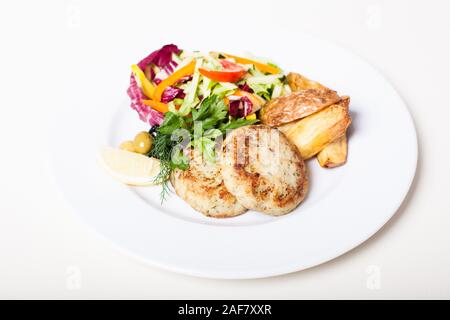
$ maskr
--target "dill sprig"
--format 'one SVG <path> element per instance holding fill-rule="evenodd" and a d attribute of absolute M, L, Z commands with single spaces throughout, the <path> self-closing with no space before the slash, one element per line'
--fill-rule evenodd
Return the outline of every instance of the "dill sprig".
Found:
<path fill-rule="evenodd" d="M 155 135 L 153 143 L 153 147 L 149 154 L 150 157 L 154 157 L 160 160 L 160 170 L 156 177 L 155 176 L 154 183 L 161 184 L 162 188 L 160 198 L 162 203 L 166 200 L 169 195 L 170 190 L 169 186 L 169 182 L 170 176 L 174 168 L 171 163 L 171 155 L 175 142 L 171 140 L 170 135 L 161 134 L 159 132 Z"/>
<path fill-rule="evenodd" d="M 160 199 L 162 205 L 167 199 L 169 195 L 170 191 L 169 183 L 171 172 L 172 174 L 173 169 L 171 165 L 170 161 L 160 161 L 160 170 L 158 174 L 155 178 L 155 183 L 157 184 L 161 184 L 162 190 L 161 189 Z"/>

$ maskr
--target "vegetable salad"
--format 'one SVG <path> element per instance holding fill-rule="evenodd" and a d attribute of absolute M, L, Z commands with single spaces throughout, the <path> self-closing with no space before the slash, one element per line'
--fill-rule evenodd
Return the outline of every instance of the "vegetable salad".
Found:
<path fill-rule="evenodd" d="M 193 148 L 201 151 L 206 160 L 215 162 L 216 139 L 232 129 L 259 122 L 258 112 L 263 105 L 270 100 L 289 93 L 290 89 L 285 76 L 280 68 L 271 62 L 246 58 L 220 52 L 211 52 L 207 54 L 182 50 L 175 45 L 169 44 L 152 53 L 137 64 L 133 65 L 128 94 L 131 99 L 131 107 L 138 112 L 140 119 L 151 126 L 149 133 L 152 138 L 152 146 L 147 155 L 161 160 L 161 170 L 156 180 L 163 185 L 163 199 L 167 190 L 167 182 L 172 171 L 176 168 L 186 170 L 189 166 L 186 150 Z"/>

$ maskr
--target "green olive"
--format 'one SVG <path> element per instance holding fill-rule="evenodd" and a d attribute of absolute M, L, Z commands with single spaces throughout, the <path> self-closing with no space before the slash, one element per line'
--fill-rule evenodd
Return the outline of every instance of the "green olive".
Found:
<path fill-rule="evenodd" d="M 153 142 L 153 139 L 151 135 L 147 132 L 144 131 L 137 134 L 133 141 L 135 152 L 142 154 L 146 154 L 151 150 Z"/>
<path fill-rule="evenodd" d="M 124 142 L 120 144 L 119 149 L 131 152 L 135 152 L 135 147 L 133 141 L 129 140 L 128 141 L 124 141 Z"/>

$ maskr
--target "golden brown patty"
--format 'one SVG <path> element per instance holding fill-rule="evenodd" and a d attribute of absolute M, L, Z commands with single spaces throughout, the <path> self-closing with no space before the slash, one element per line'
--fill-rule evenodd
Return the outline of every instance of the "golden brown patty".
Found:
<path fill-rule="evenodd" d="M 276 216 L 288 213 L 298 206 L 305 196 L 308 188 L 308 182 L 305 164 L 298 151 L 279 130 L 263 125 L 253 125 L 239 128 L 231 132 L 227 137 L 224 142 L 221 154 L 221 163 L 223 179 L 227 188 L 238 200 L 246 208 Z"/>
<path fill-rule="evenodd" d="M 237 202 L 236 198 L 227 190 L 224 184 L 221 173 L 221 167 L 217 164 L 202 160 L 202 156 L 192 156 L 189 169 L 185 170 L 176 169 L 171 176 L 171 181 L 176 193 L 194 209 L 209 217 L 222 218 L 237 216 L 248 210 Z"/>
<path fill-rule="evenodd" d="M 261 111 L 261 115 L 260 116 L 262 123 L 271 126 L 279 126 L 279 125 L 303 118 L 327 107 L 341 100 L 339 96 L 335 91 L 325 88 L 315 88 L 297 91 L 292 93 L 272 100 L 265 105 Z"/>

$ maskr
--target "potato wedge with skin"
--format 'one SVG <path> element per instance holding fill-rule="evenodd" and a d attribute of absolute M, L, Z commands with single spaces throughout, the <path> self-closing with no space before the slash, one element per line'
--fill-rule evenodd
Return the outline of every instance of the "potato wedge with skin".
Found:
<path fill-rule="evenodd" d="M 308 89 L 330 89 L 317 82 L 309 79 L 305 77 L 298 73 L 296 73 L 290 72 L 287 76 L 287 80 L 290 87 L 292 91 L 298 91 Z"/>
<path fill-rule="evenodd" d="M 340 101 L 341 99 L 335 90 L 326 89 L 308 89 L 297 91 L 270 101 L 263 107 L 260 113 L 260 118 L 263 125 L 276 126 L 293 121 L 304 118 L 325 108 Z"/>
<path fill-rule="evenodd" d="M 351 118 L 349 114 L 349 97 L 344 97 L 340 102 L 310 116 L 286 125 L 279 126 L 278 129 L 284 133 L 292 143 L 296 145 L 300 152 L 304 160 L 311 158 L 323 150 L 326 146 L 344 135 L 348 127 L 351 123 Z"/>
<path fill-rule="evenodd" d="M 317 159 L 321 167 L 326 168 L 332 168 L 344 165 L 347 159 L 347 138 L 345 134 L 342 137 L 326 146 L 323 150 L 318 153 Z"/>
<path fill-rule="evenodd" d="M 326 146 L 323 150 L 318 153 L 317 159 L 321 167 L 328 168 L 333 168 L 345 164 L 347 157 L 347 144 L 348 144 L 346 135 L 344 134 L 342 137 Z M 292 91 L 296 91 L 314 88 L 328 88 L 317 82 L 309 79 L 300 74 L 291 72 L 287 76 L 287 80 L 290 87 Z"/>

